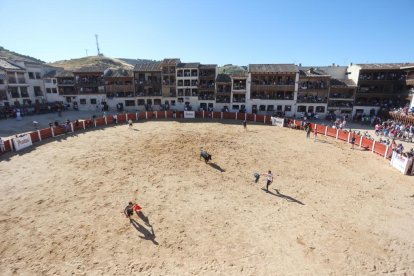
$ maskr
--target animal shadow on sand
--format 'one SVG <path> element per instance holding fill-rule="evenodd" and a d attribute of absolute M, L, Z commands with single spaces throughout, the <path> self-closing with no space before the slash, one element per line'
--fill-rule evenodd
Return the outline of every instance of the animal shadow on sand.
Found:
<path fill-rule="evenodd" d="M 262 190 L 269 194 L 285 199 L 289 202 L 293 202 L 297 203 L 301 205 L 305 205 L 304 203 L 290 196 L 286 195 L 280 193 L 279 190 L 275 189 L 273 189 L 277 192 L 275 193 L 271 192 L 270 190 L 268 191 L 265 190 L 267 189 L 262 188 Z"/>
<path fill-rule="evenodd" d="M 215 163 L 208 163 L 210 167 L 211 167 L 221 172 L 225 172 L 226 171 L 217 164 Z"/>

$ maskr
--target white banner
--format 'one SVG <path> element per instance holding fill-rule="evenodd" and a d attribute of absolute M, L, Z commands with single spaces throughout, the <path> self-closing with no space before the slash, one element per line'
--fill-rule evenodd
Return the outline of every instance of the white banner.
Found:
<path fill-rule="evenodd" d="M 277 126 L 283 127 L 284 123 L 284 118 L 272 117 L 271 118 L 272 125 Z"/>
<path fill-rule="evenodd" d="M 407 174 L 408 168 L 410 168 L 410 166 L 412 161 L 413 160 L 399 154 L 394 151 L 392 155 L 391 161 L 391 165 L 399 171 L 403 173 L 403 174 Z"/>
<path fill-rule="evenodd" d="M 195 111 L 184 111 L 184 118 L 195 118 Z"/>
<path fill-rule="evenodd" d="M 23 134 L 16 138 L 13 138 L 13 142 L 15 150 L 18 151 L 27 147 L 31 146 L 32 144 L 31 136 L 28 134 Z"/>

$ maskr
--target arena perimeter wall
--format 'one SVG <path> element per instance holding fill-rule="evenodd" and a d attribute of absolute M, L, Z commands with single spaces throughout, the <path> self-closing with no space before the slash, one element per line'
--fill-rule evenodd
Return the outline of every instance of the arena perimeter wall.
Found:
<path fill-rule="evenodd" d="M 64 126 L 55 126 L 27 133 L 31 136 L 32 143 L 40 142 L 58 136 L 80 131 L 86 131 L 91 130 L 97 127 L 103 127 L 109 125 L 114 125 L 114 116 L 108 116 L 93 119 L 79 120 L 77 124 L 71 121 L 69 129 L 65 129 Z M 271 125 L 271 116 L 242 113 L 220 112 L 195 111 L 195 118 L 209 118 L 231 120 L 247 121 Z M 135 121 L 161 119 L 169 119 L 192 120 L 190 119 L 184 119 L 184 111 L 177 111 L 175 114 L 171 111 L 156 111 L 152 112 L 126 113 L 116 115 L 117 120 L 116 124 L 121 124 L 126 123 L 130 120 Z M 389 160 L 392 155 L 392 151 L 390 147 L 367 138 L 354 134 L 355 142 L 355 146 L 364 148 Z M 316 132 L 320 135 L 328 136 L 346 143 L 351 143 L 352 133 L 345 131 L 318 124 L 310 123 L 313 134 L 316 127 Z M 4 141 L 3 145 L 0 150 L 0 155 L 9 152 L 16 150 L 13 145 L 12 139 Z M 290 120 L 294 124 L 284 126 L 289 127 L 295 126 L 292 128 L 303 130 L 303 122 L 299 120 Z"/>

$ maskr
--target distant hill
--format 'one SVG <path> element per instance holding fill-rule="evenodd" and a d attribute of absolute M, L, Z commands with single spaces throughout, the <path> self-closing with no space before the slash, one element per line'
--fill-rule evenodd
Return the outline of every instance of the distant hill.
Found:
<path fill-rule="evenodd" d="M 20 54 L 6 49 L 0 46 L 0 57 L 2 57 L 11 60 L 19 60 L 28 62 L 41 63 L 45 63 L 45 62 L 36 58 L 29 56 Z"/>
<path fill-rule="evenodd" d="M 218 68 L 218 73 L 221 74 L 236 74 L 240 73 L 247 72 L 247 66 L 241 66 L 229 64 L 226 64 L 226 65 L 219 67 Z"/>
<path fill-rule="evenodd" d="M 91 56 L 75 59 L 57 61 L 52 63 L 47 64 L 51 66 L 61 67 L 65 69 L 65 70 L 74 71 L 78 70 L 82 68 L 96 68 L 101 71 L 103 71 L 108 68 L 132 70 L 135 67 L 131 64 L 121 59 L 110 58 L 103 56 Z"/>
<path fill-rule="evenodd" d="M 153 62 L 153 60 L 143 59 L 134 59 L 122 58 L 118 58 L 116 59 L 121 60 L 135 67 L 137 64 L 141 64 L 144 63 Z"/>

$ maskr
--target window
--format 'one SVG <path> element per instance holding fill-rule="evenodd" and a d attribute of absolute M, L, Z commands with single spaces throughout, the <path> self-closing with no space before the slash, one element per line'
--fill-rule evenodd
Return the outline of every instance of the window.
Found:
<path fill-rule="evenodd" d="M 50 82 L 51 84 L 51 79 L 45 79 L 44 82 L 49 84 Z"/>
<path fill-rule="evenodd" d="M 306 112 L 306 106 L 298 106 L 297 108 L 297 112 Z"/>
<path fill-rule="evenodd" d="M 273 111 L 274 109 L 274 105 L 268 105 L 267 107 L 267 111 Z"/>
<path fill-rule="evenodd" d="M 93 99 L 90 99 L 90 103 L 96 105 L 97 101 L 95 98 L 91 98 Z"/>
<path fill-rule="evenodd" d="M 135 100 L 125 100 L 125 106 L 135 106 Z"/>
<path fill-rule="evenodd" d="M 18 88 L 16 87 L 8 87 L 8 91 L 11 95 L 12 98 L 19 98 L 20 96 L 18 90 Z"/>
<path fill-rule="evenodd" d="M 171 106 L 175 106 L 175 100 L 171 100 Z"/>
<path fill-rule="evenodd" d="M 185 100 L 182 98 L 178 98 L 178 102 L 181 103 Z"/>
<path fill-rule="evenodd" d="M 232 108 L 234 110 L 239 110 L 239 105 L 233 105 Z"/>
<path fill-rule="evenodd" d="M 40 72 L 37 72 L 35 73 L 36 79 L 41 79 L 41 75 Z"/>
<path fill-rule="evenodd" d="M 7 95 L 5 90 L 0 90 L 0 100 L 7 100 Z"/>
<path fill-rule="evenodd" d="M 0 84 L 4 84 L 4 80 L 2 79 L 0 79 Z"/>
<path fill-rule="evenodd" d="M 33 72 L 29 72 L 28 75 L 29 75 L 29 79 L 35 79 L 35 76 Z"/>
<path fill-rule="evenodd" d="M 57 82 L 57 80 L 56 79 L 52 79 L 53 84 L 56 84 Z"/>
<path fill-rule="evenodd" d="M 52 93 L 57 93 L 57 89 L 56 88 L 52 88 Z"/>
<path fill-rule="evenodd" d="M 205 103 L 200 103 L 199 107 L 200 105 L 200 109 L 206 110 L 207 108 L 207 104 Z"/>
<path fill-rule="evenodd" d="M 34 86 L 34 90 L 35 96 L 43 96 L 43 91 L 42 93 L 41 87 L 37 86 Z"/>
<path fill-rule="evenodd" d="M 29 97 L 28 91 L 27 87 L 20 87 L 21 98 L 22 97 Z"/>
<path fill-rule="evenodd" d="M 208 103 L 208 107 L 211 108 L 213 108 L 214 104 L 213 106 L 213 103 Z"/>
<path fill-rule="evenodd" d="M 316 113 L 324 113 L 325 111 L 325 107 L 323 106 L 317 106 L 316 109 Z"/>
<path fill-rule="evenodd" d="M 51 88 L 46 88 L 46 93 L 51 93 Z"/>
<path fill-rule="evenodd" d="M 86 104 L 86 99 L 80 99 L 80 104 Z"/>
<path fill-rule="evenodd" d="M 259 108 L 260 111 L 265 111 L 266 110 L 266 106 L 264 105 L 260 105 Z"/>
<path fill-rule="evenodd" d="M 290 112 L 291 110 L 291 106 L 289 105 L 285 105 L 285 112 Z"/>
<path fill-rule="evenodd" d="M 161 105 L 161 99 L 154 99 L 154 105 Z"/>
<path fill-rule="evenodd" d="M 277 107 L 277 111 L 282 111 L 283 106 L 279 105 Z"/>
<path fill-rule="evenodd" d="M 308 113 L 313 113 L 314 111 L 314 107 L 313 106 L 309 106 L 308 109 Z"/>
<path fill-rule="evenodd" d="M 145 104 L 145 100 L 143 99 L 138 99 L 138 106 L 144 106 Z"/>
<path fill-rule="evenodd" d="M 66 102 L 69 103 L 71 102 L 71 97 L 66 97 Z"/>

